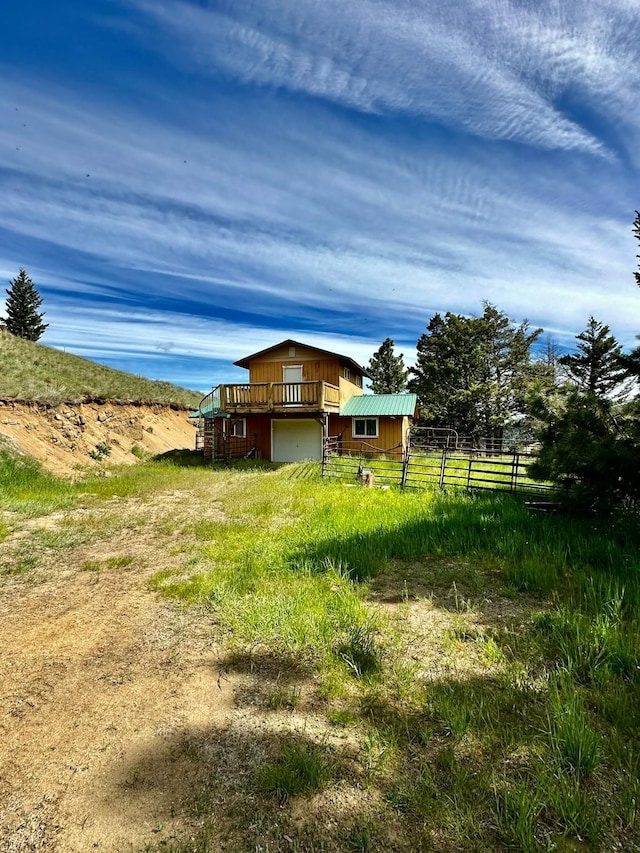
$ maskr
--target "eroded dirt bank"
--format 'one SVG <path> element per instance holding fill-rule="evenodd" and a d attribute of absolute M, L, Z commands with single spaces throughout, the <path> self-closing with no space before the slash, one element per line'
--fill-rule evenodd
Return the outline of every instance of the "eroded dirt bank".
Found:
<path fill-rule="evenodd" d="M 134 463 L 146 454 L 159 454 L 175 449 L 193 448 L 195 431 L 187 412 L 159 405 L 89 404 L 49 406 L 35 404 L 0 401 L 0 437 L 4 436 L 21 452 L 34 457 L 49 470 L 59 475 L 68 476 L 106 462 L 113 464 Z"/>

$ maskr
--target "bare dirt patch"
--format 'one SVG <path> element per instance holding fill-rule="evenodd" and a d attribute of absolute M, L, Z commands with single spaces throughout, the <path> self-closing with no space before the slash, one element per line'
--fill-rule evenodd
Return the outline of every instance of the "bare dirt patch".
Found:
<path fill-rule="evenodd" d="M 171 493 L 160 497 L 155 513 L 134 500 L 118 509 L 123 518 L 146 515 L 148 526 L 138 535 L 122 531 L 72 550 L 59 562 L 46 556 L 35 574 L 4 577 L 0 606 L 1 688 L 0 850 L 10 853 L 37 850 L 83 851 L 140 849 L 178 824 L 184 830 L 184 813 L 202 768 L 179 745 L 185 732 L 224 727 L 232 704 L 233 680 L 218 681 L 218 650 L 214 643 L 210 616 L 163 600 L 147 589 L 150 576 L 160 568 L 179 568 L 185 557 L 170 545 L 176 534 L 165 535 L 153 524 L 168 512 L 178 513 L 184 495 Z M 63 513 L 18 532 L 21 545 L 40 528 L 50 529 L 65 517 Z M 0 545 L 0 550 L 10 550 L 15 544 L 15 535 Z M 142 767 L 140 755 L 157 757 Z M 93 571 L 81 570 L 92 559 Z M 125 554 L 130 562 L 116 559 Z"/>

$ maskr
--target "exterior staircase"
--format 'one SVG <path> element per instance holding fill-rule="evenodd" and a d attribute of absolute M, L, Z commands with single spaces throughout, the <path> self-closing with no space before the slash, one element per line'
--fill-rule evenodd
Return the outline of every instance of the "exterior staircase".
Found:
<path fill-rule="evenodd" d="M 240 458 L 247 459 L 256 457 L 256 436 L 239 437 L 228 435 L 222 426 L 225 422 L 222 418 L 229 419 L 229 415 L 221 409 L 221 390 L 224 386 L 219 385 L 201 399 L 198 410 L 199 414 L 196 437 L 196 450 L 202 451 L 205 458 L 214 461 L 225 461 L 232 458 Z"/>

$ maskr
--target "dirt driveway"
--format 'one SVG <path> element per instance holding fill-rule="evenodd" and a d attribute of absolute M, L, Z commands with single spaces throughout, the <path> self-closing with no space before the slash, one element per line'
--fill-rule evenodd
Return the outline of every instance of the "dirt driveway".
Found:
<path fill-rule="evenodd" d="M 219 681 L 217 648 L 213 644 L 210 617 L 165 601 L 148 589 L 148 579 L 158 568 L 179 565 L 180 555 L 173 556 L 149 517 L 143 532 L 137 538 L 121 530 L 96 543 L 88 543 L 66 552 L 64 561 L 45 555 L 36 572 L 2 578 L 0 618 L 0 849 L 5 853 L 47 850 L 72 851 L 143 849 L 184 830 L 200 771 L 189 750 L 189 739 L 199 731 L 222 731 L 232 704 L 233 682 L 229 679 Z M 0 557 L 20 552 L 45 529 L 54 530 L 64 519 L 62 514 L 33 522 L 0 545 Z M 128 516 L 149 509 L 132 505 L 118 507 Z M 173 501 L 178 513 L 182 496 L 167 496 L 164 513 Z"/>

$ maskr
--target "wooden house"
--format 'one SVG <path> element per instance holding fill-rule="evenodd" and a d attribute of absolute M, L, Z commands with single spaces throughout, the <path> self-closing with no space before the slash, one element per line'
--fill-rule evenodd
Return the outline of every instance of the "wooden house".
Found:
<path fill-rule="evenodd" d="M 363 384 L 369 373 L 351 358 L 292 340 L 286 340 L 276 345 L 238 360 L 235 365 L 249 370 L 248 383 L 219 384 L 201 402 L 199 411 L 193 415 L 200 423 L 200 444 L 207 458 L 253 457 L 284 462 L 322 458 L 324 440 L 333 437 L 345 443 L 358 443 L 380 450 L 402 447 L 406 444 L 410 420 L 415 415 L 416 397 L 410 394 L 364 395 Z"/>

